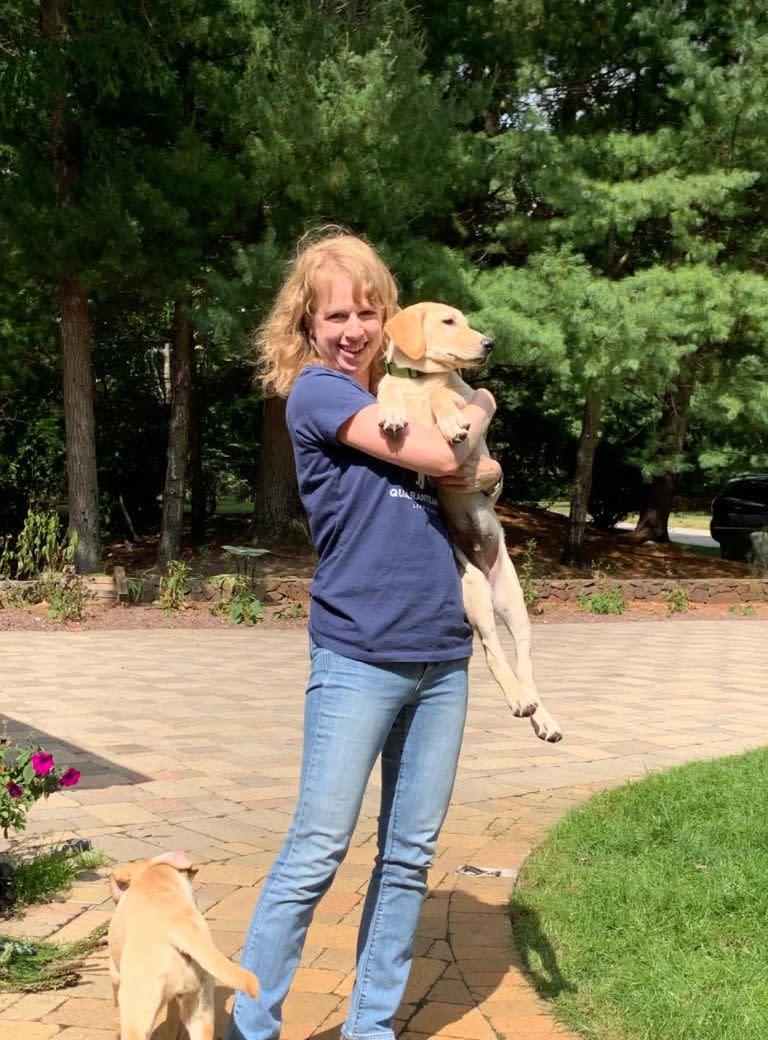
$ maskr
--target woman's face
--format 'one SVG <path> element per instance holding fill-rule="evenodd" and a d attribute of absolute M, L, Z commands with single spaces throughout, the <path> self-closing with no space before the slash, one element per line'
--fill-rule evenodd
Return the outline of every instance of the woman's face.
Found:
<path fill-rule="evenodd" d="M 365 389 L 369 389 L 369 377 L 371 365 L 381 349 L 383 336 L 383 315 L 365 297 L 355 302 L 352 279 L 343 271 L 335 271 L 329 276 L 312 321 L 310 333 L 316 351 L 327 367 L 344 373 L 356 379 Z"/>

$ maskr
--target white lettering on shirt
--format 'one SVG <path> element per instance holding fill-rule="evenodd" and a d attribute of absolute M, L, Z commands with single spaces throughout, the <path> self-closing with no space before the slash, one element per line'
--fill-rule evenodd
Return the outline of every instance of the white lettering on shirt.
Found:
<path fill-rule="evenodd" d="M 390 497 L 407 499 L 412 502 L 413 508 L 426 509 L 430 511 L 438 509 L 438 502 L 434 495 L 428 492 L 411 492 L 400 486 L 391 487 L 389 493 Z"/>

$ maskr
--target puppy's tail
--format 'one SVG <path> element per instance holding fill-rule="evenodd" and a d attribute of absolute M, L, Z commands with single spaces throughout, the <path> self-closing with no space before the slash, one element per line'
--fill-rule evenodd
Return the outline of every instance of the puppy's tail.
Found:
<path fill-rule="evenodd" d="M 254 974 L 231 961 L 215 946 L 205 928 L 193 922 L 181 921 L 175 923 L 170 932 L 170 941 L 177 949 L 191 957 L 195 961 L 207 972 L 228 986 L 246 993 L 255 999 L 258 995 L 259 989 L 258 980 Z"/>

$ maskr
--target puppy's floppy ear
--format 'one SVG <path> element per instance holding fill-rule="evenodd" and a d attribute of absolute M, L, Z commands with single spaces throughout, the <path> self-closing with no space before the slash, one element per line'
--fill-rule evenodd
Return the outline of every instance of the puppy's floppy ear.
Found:
<path fill-rule="evenodd" d="M 113 870 L 110 876 L 110 889 L 113 900 L 117 903 L 128 888 L 136 872 L 147 865 L 148 861 L 143 859 L 131 863 L 119 865 Z"/>
<path fill-rule="evenodd" d="M 197 869 L 191 860 L 184 852 L 178 851 L 166 852 L 154 857 L 151 861 L 153 863 L 165 863 L 170 865 L 180 872 L 185 872 L 193 876 L 197 873 Z"/>
<path fill-rule="evenodd" d="M 414 360 L 420 358 L 425 352 L 426 347 L 423 327 L 424 311 L 417 305 L 413 305 L 400 311 L 385 324 L 384 331 L 396 345 L 405 355 Z"/>

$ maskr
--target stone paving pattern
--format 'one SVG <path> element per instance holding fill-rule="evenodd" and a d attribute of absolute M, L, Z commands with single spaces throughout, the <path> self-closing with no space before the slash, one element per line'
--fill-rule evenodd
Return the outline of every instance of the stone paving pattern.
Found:
<path fill-rule="evenodd" d="M 511 717 L 479 654 L 472 660 L 470 711 L 453 803 L 442 833 L 418 932 L 415 966 L 397 1019 L 401 1040 L 552 1040 L 570 1035 L 553 1021 L 523 972 L 505 912 L 511 880 L 457 875 L 461 865 L 515 869 L 560 815 L 598 789 L 693 759 L 731 754 L 764 743 L 768 725 L 768 622 L 758 621 L 680 621 L 625 624 L 540 624 L 533 629 L 537 675 L 548 706 L 565 727 L 566 739 L 554 747 L 537 741 L 527 721 Z M 45 843 L 86 836 L 118 862 L 181 847 L 198 862 L 197 899 L 221 950 L 237 958 L 257 892 L 291 819 L 300 768 L 303 691 L 308 664 L 305 632 L 252 630 L 0 634 L 0 707 L 14 736 L 32 732 L 60 762 L 82 770 L 81 785 L 34 807 L 27 838 Z M 375 847 L 378 781 L 374 773 L 350 853 L 317 911 L 285 1012 L 283 1040 L 336 1040 L 353 980 L 356 929 Z M 0 1040 L 106 1040 L 113 1036 L 111 992 L 104 949 L 97 952 L 77 987 L 56 992 L 0 995 Z M 73 888 L 66 900 L 45 905 L 1 925 L 6 933 L 70 939 L 86 934 L 112 913 L 105 870 Z M 217 986 L 217 1037 L 223 1034 L 232 993 Z"/>

